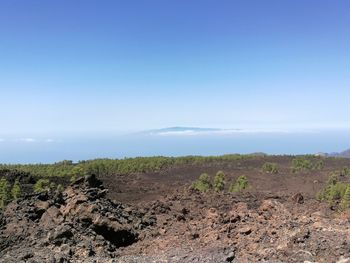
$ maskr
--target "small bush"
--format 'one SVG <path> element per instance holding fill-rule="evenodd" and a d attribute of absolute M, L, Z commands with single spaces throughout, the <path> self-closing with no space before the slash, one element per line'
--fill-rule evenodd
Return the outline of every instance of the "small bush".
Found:
<path fill-rule="evenodd" d="M 271 173 L 275 174 L 279 172 L 279 169 L 277 164 L 275 163 L 268 162 L 264 163 L 264 164 L 262 168 L 262 171 L 266 173 Z"/>
<path fill-rule="evenodd" d="M 214 178 L 213 185 L 215 191 L 218 192 L 223 191 L 225 186 L 225 176 L 224 172 L 220 171 L 218 171 L 215 176 Z"/>
<path fill-rule="evenodd" d="M 198 191 L 202 192 L 206 192 L 210 190 L 212 186 L 209 175 L 205 173 L 201 174 L 203 175 L 200 175 L 199 179 L 195 181 L 192 185 L 192 189 L 198 190 Z"/>
<path fill-rule="evenodd" d="M 324 164 L 323 160 L 320 160 L 315 163 L 313 165 L 312 169 L 317 170 L 322 170 L 324 168 Z"/>
<path fill-rule="evenodd" d="M 19 181 L 16 179 L 11 191 L 11 195 L 14 200 L 16 200 L 21 197 L 21 187 Z"/>
<path fill-rule="evenodd" d="M 330 174 L 327 180 L 327 186 L 331 185 L 335 185 L 339 180 L 338 179 L 338 175 L 337 177 L 336 173 L 332 173 L 334 172 L 330 173 Z"/>
<path fill-rule="evenodd" d="M 247 180 L 246 176 L 239 176 L 236 181 L 237 182 L 232 183 L 229 190 L 231 192 L 240 192 L 248 188 L 249 186 L 248 180 Z"/>

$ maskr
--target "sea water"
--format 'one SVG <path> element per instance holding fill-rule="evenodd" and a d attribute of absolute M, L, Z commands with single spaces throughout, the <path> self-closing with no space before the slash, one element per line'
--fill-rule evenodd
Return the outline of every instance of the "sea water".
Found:
<path fill-rule="evenodd" d="M 278 133 L 242 133 L 223 135 L 167 136 L 136 134 L 126 135 L 100 134 L 46 135 L 17 138 L 9 136 L 0 139 L 0 163 L 51 163 L 63 160 L 71 160 L 75 161 L 99 158 L 118 158 L 142 156 L 160 156 L 209 155 L 219 155 L 235 153 L 248 154 L 246 153 L 263 152 L 269 154 L 312 154 L 322 152 L 337 152 L 350 148 L 350 132 L 336 132 Z"/>

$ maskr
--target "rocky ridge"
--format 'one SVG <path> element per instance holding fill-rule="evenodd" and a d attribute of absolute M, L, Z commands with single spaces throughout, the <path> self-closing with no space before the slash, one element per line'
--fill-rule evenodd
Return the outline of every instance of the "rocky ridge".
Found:
<path fill-rule="evenodd" d="M 105 198 L 107 191 L 93 175 L 77 181 L 66 189 L 63 193 L 45 193 L 33 195 L 9 204 L 1 216 L 0 235 L 0 262 L 97 262 L 108 262 L 104 259 L 112 259 L 117 257 L 122 249 L 138 241 L 142 236 L 147 235 L 147 228 L 156 222 L 154 218 L 131 207 L 122 205 Z"/>

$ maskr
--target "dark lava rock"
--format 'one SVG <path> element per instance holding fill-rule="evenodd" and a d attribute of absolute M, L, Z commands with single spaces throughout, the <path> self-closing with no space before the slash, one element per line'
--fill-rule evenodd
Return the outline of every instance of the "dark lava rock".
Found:
<path fill-rule="evenodd" d="M 294 195 L 293 194 L 292 199 L 295 203 L 302 204 L 304 203 L 304 198 L 302 194 L 300 193 L 298 193 Z"/>
<path fill-rule="evenodd" d="M 0 215 L 0 262 L 78 262 L 88 262 L 93 259 L 97 262 L 108 262 L 105 260 L 117 257 L 119 253 L 117 249 L 129 246 L 138 241 L 138 237 L 141 232 L 156 224 L 156 217 L 138 212 L 135 208 L 115 203 L 105 197 L 107 191 L 95 176 L 89 176 L 76 181 L 64 191 L 59 198 L 56 193 L 34 194 L 21 201 L 10 203 Z M 132 228 L 138 222 L 142 222 L 142 228 Z"/>

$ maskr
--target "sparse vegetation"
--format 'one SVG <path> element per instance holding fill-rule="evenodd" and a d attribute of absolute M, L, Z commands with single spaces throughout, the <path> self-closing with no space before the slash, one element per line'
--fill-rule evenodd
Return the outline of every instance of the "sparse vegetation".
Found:
<path fill-rule="evenodd" d="M 264 163 L 264 164 L 262 168 L 262 171 L 266 173 L 271 173 L 276 174 L 280 171 L 279 170 L 278 164 L 269 162 L 268 162 Z"/>
<path fill-rule="evenodd" d="M 225 179 L 226 181 L 225 175 L 223 171 L 218 171 L 214 177 L 213 182 L 212 184 L 210 176 L 206 173 L 201 174 L 201 176 L 196 181 L 192 183 L 191 188 L 192 189 L 202 192 L 207 192 L 212 189 L 216 192 L 220 192 L 224 190 L 226 182 Z M 250 187 L 246 176 L 242 175 L 237 178 L 237 180 L 230 185 L 229 190 L 231 192 L 240 192 Z"/>
<path fill-rule="evenodd" d="M 214 178 L 213 185 L 215 191 L 218 192 L 223 191 L 225 186 L 225 175 L 223 171 L 218 171 L 215 176 Z"/>
<path fill-rule="evenodd" d="M 310 160 L 303 158 L 296 158 L 292 160 L 292 172 L 295 172 L 305 170 L 311 170 L 312 166 L 312 164 Z"/>
<path fill-rule="evenodd" d="M 231 184 L 229 191 L 232 192 L 237 193 L 235 192 L 240 192 L 248 188 L 249 186 L 249 184 L 246 176 L 242 175 L 243 176 L 239 176 L 235 182 Z"/>
<path fill-rule="evenodd" d="M 291 168 L 293 173 L 302 171 L 315 170 L 322 170 L 324 167 L 324 161 L 322 160 L 317 160 L 313 162 L 313 159 L 310 157 L 305 156 L 307 157 L 298 157 L 293 159 L 292 162 L 292 166 Z"/>
<path fill-rule="evenodd" d="M 192 188 L 201 192 L 205 192 L 209 191 L 212 187 L 211 181 L 209 175 L 206 173 L 204 173 L 200 175 L 199 179 L 195 181 L 192 185 Z"/>

